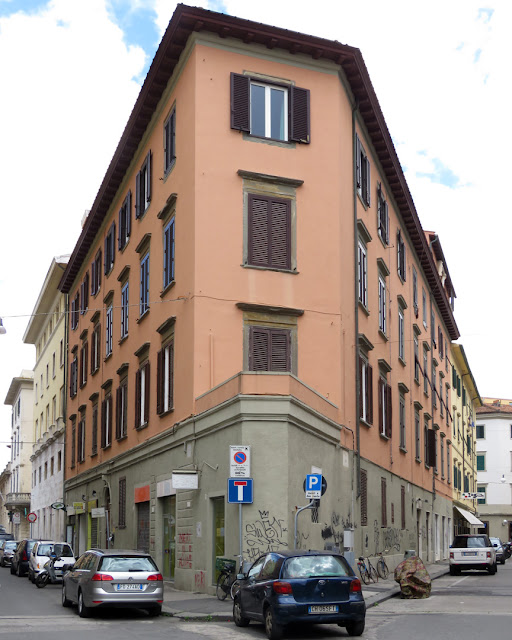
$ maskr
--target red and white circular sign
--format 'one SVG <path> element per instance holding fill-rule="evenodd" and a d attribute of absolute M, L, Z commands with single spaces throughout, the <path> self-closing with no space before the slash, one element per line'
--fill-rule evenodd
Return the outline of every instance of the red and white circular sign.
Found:
<path fill-rule="evenodd" d="M 27 515 L 27 520 L 31 523 L 32 523 L 36 522 L 37 518 L 37 514 L 33 512 L 32 512 Z"/>

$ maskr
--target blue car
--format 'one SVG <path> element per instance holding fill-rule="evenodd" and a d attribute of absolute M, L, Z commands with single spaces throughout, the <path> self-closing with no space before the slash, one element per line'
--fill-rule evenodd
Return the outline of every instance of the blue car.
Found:
<path fill-rule="evenodd" d="M 295 551 L 269 552 L 256 560 L 246 575 L 239 575 L 240 589 L 234 598 L 233 617 L 236 626 L 245 627 L 252 620 L 264 623 L 267 637 L 271 640 L 280 639 L 286 626 L 293 623 L 306 624 L 336 624 L 345 628 L 350 636 L 359 636 L 364 632 L 366 607 L 362 593 L 360 582 L 343 556 L 335 553 L 320 551 Z"/>

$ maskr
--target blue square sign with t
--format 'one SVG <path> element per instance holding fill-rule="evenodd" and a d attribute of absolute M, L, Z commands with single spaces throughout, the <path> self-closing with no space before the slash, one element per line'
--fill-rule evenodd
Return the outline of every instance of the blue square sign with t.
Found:
<path fill-rule="evenodd" d="M 253 478 L 228 478 L 228 503 L 237 503 L 241 504 L 248 503 L 253 503 Z"/>
<path fill-rule="evenodd" d="M 321 497 L 322 489 L 322 474 L 306 474 L 305 492 L 306 498 L 317 499 Z"/>

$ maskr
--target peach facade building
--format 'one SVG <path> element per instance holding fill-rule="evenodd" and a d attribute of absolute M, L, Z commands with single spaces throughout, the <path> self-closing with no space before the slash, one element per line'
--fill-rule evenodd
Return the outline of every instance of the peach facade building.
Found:
<path fill-rule="evenodd" d="M 307 504 L 302 485 L 306 474 L 321 471 L 329 486 L 318 508 L 303 512 L 298 521 L 298 545 L 310 547 L 338 546 L 356 554 L 384 552 L 394 564 L 411 548 L 430 560 L 445 557 L 451 537 L 452 489 L 446 470 L 446 443 L 451 437 L 448 376 L 452 342 L 459 336 L 453 313 L 454 290 L 435 235 L 423 231 L 359 49 L 333 42 L 178 4 L 59 286 L 70 297 L 69 370 L 65 492 L 69 525 L 73 526 L 77 552 L 95 544 L 151 550 L 165 576 L 180 588 L 210 591 L 214 582 L 216 557 L 243 552 L 245 558 L 292 545 L 296 507 Z M 228 503 L 227 484 L 230 473 L 229 445 L 249 445 L 255 501 L 243 506 L 242 541 L 239 537 L 237 505 Z"/>

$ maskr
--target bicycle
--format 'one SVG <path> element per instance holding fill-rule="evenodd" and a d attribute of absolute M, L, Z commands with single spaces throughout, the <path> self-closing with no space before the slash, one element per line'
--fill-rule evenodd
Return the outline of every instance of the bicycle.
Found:
<path fill-rule="evenodd" d="M 235 580 L 234 573 L 236 566 L 236 562 L 232 560 L 224 558 L 216 558 L 216 568 L 221 571 L 217 579 L 216 590 L 216 595 L 219 600 L 224 601 L 231 590 L 232 585 Z"/>
<path fill-rule="evenodd" d="M 379 559 L 377 563 L 377 572 L 380 578 L 386 580 L 389 574 L 389 570 L 387 565 L 383 556 L 383 552 L 381 552 L 377 555 L 379 555 Z"/>
<path fill-rule="evenodd" d="M 240 589 L 240 581 L 236 578 L 232 583 L 230 591 L 231 599 L 234 600 Z M 251 562 L 244 562 L 241 555 L 234 556 L 240 558 L 240 566 L 237 574 L 245 574 L 251 566 Z"/>
<path fill-rule="evenodd" d="M 359 572 L 361 576 L 363 583 L 367 585 L 372 581 L 376 583 L 378 580 L 378 575 L 376 570 L 374 566 L 372 565 L 369 556 L 365 562 L 365 558 L 361 556 L 357 564 Z"/>

